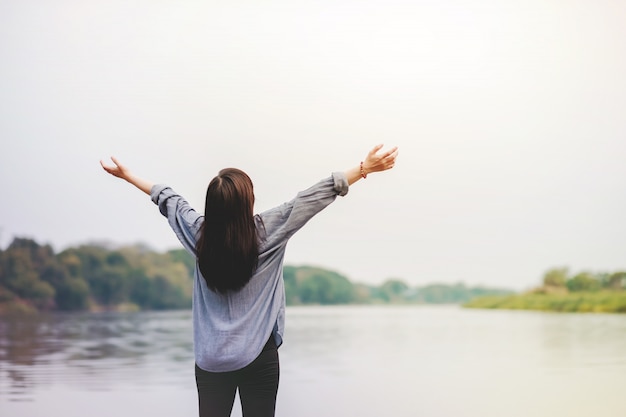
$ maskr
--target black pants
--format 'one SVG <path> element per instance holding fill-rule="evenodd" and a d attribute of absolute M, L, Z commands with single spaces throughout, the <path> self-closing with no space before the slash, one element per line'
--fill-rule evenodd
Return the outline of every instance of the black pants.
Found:
<path fill-rule="evenodd" d="M 238 387 L 244 417 L 274 417 L 279 378 L 279 359 L 276 345 L 272 336 L 259 356 L 249 365 L 239 370 L 230 372 L 207 372 L 195 365 L 195 373 L 199 402 L 199 417 L 230 417 L 236 392 Z"/>

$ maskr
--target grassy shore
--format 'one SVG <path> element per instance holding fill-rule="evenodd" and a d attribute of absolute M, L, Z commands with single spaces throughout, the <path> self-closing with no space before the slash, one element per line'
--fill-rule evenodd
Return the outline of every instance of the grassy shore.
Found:
<path fill-rule="evenodd" d="M 608 313 L 626 313 L 626 291 L 599 291 L 595 292 L 577 292 L 561 294 L 545 294 L 531 293 L 501 296 L 487 296 L 475 298 L 464 304 L 464 307 L 473 308 L 496 309 L 533 310 L 563 312 L 585 312 Z"/>

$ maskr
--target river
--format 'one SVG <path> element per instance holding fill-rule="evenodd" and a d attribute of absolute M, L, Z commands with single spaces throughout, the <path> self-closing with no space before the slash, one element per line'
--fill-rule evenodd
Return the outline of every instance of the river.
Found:
<path fill-rule="evenodd" d="M 281 376 L 276 415 L 282 417 L 407 416 L 441 417 L 582 416 L 623 417 L 626 413 L 626 315 L 565 314 L 515 311 L 469 310 L 454 306 L 340 306 L 336 307 L 288 307 L 285 344 L 280 348 Z M 0 318 L 0 415 L 4 417 L 197 416 L 193 361 L 190 311 L 46 315 L 33 318 Z M 232 416 L 242 416 L 237 402 Z"/>

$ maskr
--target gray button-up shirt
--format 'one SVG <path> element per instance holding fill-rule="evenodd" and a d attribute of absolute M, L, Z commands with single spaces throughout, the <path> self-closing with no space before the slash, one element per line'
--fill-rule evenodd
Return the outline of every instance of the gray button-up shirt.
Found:
<path fill-rule="evenodd" d="M 193 294 L 193 324 L 195 361 L 200 368 L 212 372 L 224 372 L 240 369 L 251 363 L 261 352 L 271 334 L 279 347 L 282 343 L 285 318 L 285 299 L 282 269 L 286 245 L 290 237 L 310 219 L 334 201 L 337 195 L 344 196 L 348 191 L 348 181 L 343 173 L 336 172 L 300 193 L 293 200 L 254 216 L 258 237 L 260 241 L 258 267 L 246 286 L 239 291 L 222 294 L 209 290 L 196 263 Z M 189 206 L 187 201 L 166 185 L 158 184 L 151 189 L 151 198 L 165 217 L 185 249 L 195 256 L 195 243 L 205 217 Z"/>

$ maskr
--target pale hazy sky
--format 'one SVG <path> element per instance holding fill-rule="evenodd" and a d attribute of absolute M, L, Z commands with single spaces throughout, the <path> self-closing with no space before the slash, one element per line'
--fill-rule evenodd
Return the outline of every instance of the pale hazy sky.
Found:
<path fill-rule="evenodd" d="M 378 142 L 401 147 L 395 170 L 359 182 L 294 237 L 287 251 L 286 263 L 318 265 L 338 270 L 354 281 L 377 283 L 394 276 L 414 285 L 436 282 L 482 284 L 522 289 L 536 285 L 547 268 L 568 265 L 574 272 L 626 270 L 626 2 L 615 0 L 237 0 L 228 1 L 0 0 L 0 247 L 5 248 L 14 236 L 30 237 L 59 249 L 97 239 L 123 243 L 143 242 L 159 250 L 178 247 L 174 235 L 147 196 L 103 173 L 97 161 L 113 154 L 146 179 L 170 184 L 202 212 L 206 185 L 221 167 L 236 166 L 248 172 L 256 185 L 257 212 L 281 203 L 331 172 L 357 165 L 371 147 Z"/>

